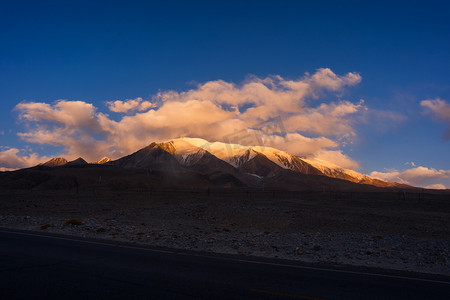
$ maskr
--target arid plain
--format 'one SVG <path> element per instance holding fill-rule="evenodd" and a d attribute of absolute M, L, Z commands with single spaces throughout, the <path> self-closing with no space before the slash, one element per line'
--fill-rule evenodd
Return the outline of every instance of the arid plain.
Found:
<path fill-rule="evenodd" d="M 352 265 L 450 275 L 450 205 L 448 194 L 426 192 L 368 192 L 306 191 L 288 192 L 253 189 L 167 190 L 120 187 L 110 188 L 54 190 L 0 190 L 0 227 L 57 233 L 85 237 L 193 250 L 281 258 L 330 265 Z"/>

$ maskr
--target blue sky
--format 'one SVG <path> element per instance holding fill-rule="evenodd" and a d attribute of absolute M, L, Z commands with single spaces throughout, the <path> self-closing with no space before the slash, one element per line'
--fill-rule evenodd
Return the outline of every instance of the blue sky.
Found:
<path fill-rule="evenodd" d="M 54 108 L 58 98 L 92 104 L 96 113 L 108 114 L 110 121 L 120 122 L 124 116 L 130 116 L 130 112 L 119 113 L 111 111 L 108 102 L 142 97 L 143 101 L 153 101 L 158 92 L 195 90 L 202 84 L 219 80 L 241 86 L 252 76 L 261 79 L 277 75 L 287 80 L 303 80 L 323 68 L 329 68 L 335 75 L 343 77 L 350 72 L 361 76 L 360 82 L 345 85 L 337 90 L 320 92 L 320 96 L 304 95 L 301 102 L 311 111 L 322 103 L 335 103 L 346 101 L 356 104 L 363 98 L 365 113 L 347 115 L 343 122 L 347 122 L 354 134 L 350 139 L 332 132 L 295 131 L 305 137 L 316 138 L 323 136 L 339 144 L 335 149 L 358 163 L 358 169 L 367 174 L 374 172 L 400 172 L 420 166 L 442 172 L 438 174 L 429 171 L 430 180 L 404 179 L 411 183 L 423 185 L 440 183 L 450 187 L 450 165 L 450 140 L 444 137 L 450 125 L 450 117 L 442 113 L 450 104 L 450 20 L 448 16 L 450 5 L 448 1 L 371 1 L 229 1 L 213 4 L 208 1 L 154 1 L 29 1 L 0 1 L 0 99 L 2 107 L 0 114 L 0 150 L 18 149 L 16 156 L 50 157 L 71 152 L 62 143 L 19 137 L 18 133 L 54 130 L 67 124 L 55 124 L 54 120 L 22 118 L 31 108 L 15 108 L 20 103 L 46 103 Z M 10 156 L 0 156 L 0 167 L 13 168 Z M 97 131 L 90 139 L 103 138 L 105 132 Z M 27 162 L 18 159 L 16 168 L 26 166 Z M 162 136 L 152 131 L 149 138 Z M 422 100 L 434 100 L 428 106 Z"/>

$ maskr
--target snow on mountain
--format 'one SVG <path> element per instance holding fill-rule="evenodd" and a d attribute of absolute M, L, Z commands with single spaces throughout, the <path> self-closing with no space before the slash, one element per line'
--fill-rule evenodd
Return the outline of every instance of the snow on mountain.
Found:
<path fill-rule="evenodd" d="M 230 144 L 219 142 L 215 142 L 211 143 L 203 139 L 195 138 L 183 138 L 183 140 L 191 144 L 204 149 L 220 159 L 225 161 L 237 168 L 253 158 L 258 154 L 262 154 L 282 168 L 287 169 L 306 174 L 318 174 L 319 172 L 306 163 L 301 159 L 284 151 L 279 150 L 271 147 L 259 146 L 245 146 L 237 144 Z"/>
<path fill-rule="evenodd" d="M 171 154 L 177 159 L 180 164 L 187 166 L 191 166 L 198 162 L 202 158 L 206 152 L 205 150 L 192 144 L 188 142 L 183 139 L 175 139 L 157 144 L 166 151 Z"/>
<path fill-rule="evenodd" d="M 98 161 L 93 163 L 94 164 L 104 164 L 111 161 L 111 159 L 107 157 L 104 157 Z"/>
<path fill-rule="evenodd" d="M 256 154 L 252 149 L 252 147 L 235 144 L 228 144 L 220 142 L 214 142 L 212 143 L 200 138 L 182 138 L 182 140 L 190 144 L 203 149 L 207 151 L 215 156 L 220 159 L 227 162 L 233 166 L 238 167 L 247 161 L 253 158 Z"/>
<path fill-rule="evenodd" d="M 353 170 L 343 168 L 333 163 L 317 159 L 306 159 L 300 158 L 287 152 L 270 147 L 262 146 L 245 146 L 237 144 L 230 144 L 219 142 L 215 142 L 211 143 L 206 140 L 198 138 L 182 138 L 169 141 L 176 147 L 176 152 L 183 158 L 178 160 L 181 162 L 194 154 L 198 155 L 199 151 L 198 149 L 202 149 L 209 152 L 218 158 L 229 163 L 234 167 L 238 168 L 255 157 L 256 155 L 261 154 L 282 168 L 305 174 L 324 175 L 330 177 L 338 178 L 356 182 L 371 182 L 372 178 Z"/>
<path fill-rule="evenodd" d="M 350 169 L 346 169 L 339 166 L 331 162 L 326 161 L 318 159 L 302 159 L 306 162 L 313 166 L 319 170 L 325 175 L 331 177 L 339 178 L 356 182 L 360 182 L 369 180 L 373 179 L 365 175 Z"/>
<path fill-rule="evenodd" d="M 321 173 L 317 169 L 313 167 L 302 159 L 289 153 L 274 148 L 268 147 L 257 146 L 252 148 L 264 155 L 273 162 L 285 169 L 289 169 L 293 171 L 305 174 L 313 174 L 318 175 Z"/>
<path fill-rule="evenodd" d="M 111 166 L 128 169 L 145 169 L 153 171 L 161 171 L 176 177 L 186 173 L 193 172 L 191 176 L 200 176 L 196 179 L 207 180 L 213 184 L 225 185 L 230 184 L 234 186 L 258 186 L 264 184 L 280 186 L 280 184 L 298 186 L 318 183 L 319 186 L 323 186 L 327 179 L 321 176 L 317 177 L 303 175 L 321 175 L 332 178 L 337 178 L 356 183 L 387 187 L 397 186 L 398 184 L 378 180 L 350 169 L 343 168 L 331 162 L 321 160 L 314 158 L 305 159 L 271 147 L 261 146 L 247 146 L 236 144 L 229 144 L 221 142 L 210 142 L 203 139 L 186 137 L 151 144 L 131 154 L 113 161 L 105 157 L 98 161 L 97 165 L 106 163 Z M 86 161 L 82 157 L 68 163 L 64 158 L 54 158 L 42 165 L 47 166 L 59 166 L 63 165 L 72 166 L 87 165 Z M 305 174 L 300 176 L 294 173 Z"/>

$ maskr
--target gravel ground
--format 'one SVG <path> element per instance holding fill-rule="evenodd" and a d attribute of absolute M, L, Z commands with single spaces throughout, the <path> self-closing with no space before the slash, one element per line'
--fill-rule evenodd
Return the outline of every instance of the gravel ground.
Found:
<path fill-rule="evenodd" d="M 58 233 L 84 237 L 133 242 L 139 244 L 215 252 L 288 259 L 316 263 L 328 263 L 340 265 L 372 266 L 381 268 L 450 275 L 450 240 L 448 200 L 425 200 L 403 203 L 398 200 L 393 207 L 391 199 L 375 201 L 368 199 L 336 200 L 330 199 L 322 200 L 312 197 L 306 199 L 249 199 L 245 197 L 215 197 L 199 195 L 162 194 L 149 196 L 140 194 L 122 193 L 95 195 L 69 195 L 34 193 L 10 194 L 1 194 L 0 211 L 0 227 Z"/>

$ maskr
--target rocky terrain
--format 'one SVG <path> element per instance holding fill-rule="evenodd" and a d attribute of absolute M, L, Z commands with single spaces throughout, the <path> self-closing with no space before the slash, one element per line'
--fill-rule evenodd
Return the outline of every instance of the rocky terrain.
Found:
<path fill-rule="evenodd" d="M 382 193 L 348 193 L 233 191 L 115 191 L 82 191 L 78 194 L 73 191 L 13 191 L 0 191 L 0 227 L 49 232 L 86 237 L 194 250 L 289 259 L 307 262 L 343 265 L 356 265 L 450 275 L 450 200 L 447 195 Z"/>

